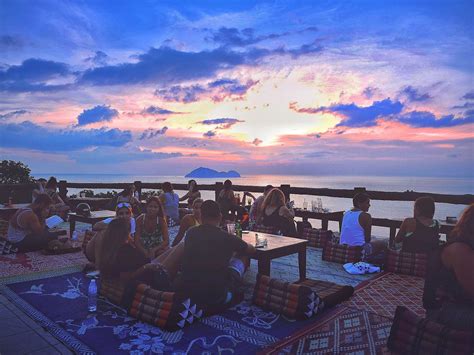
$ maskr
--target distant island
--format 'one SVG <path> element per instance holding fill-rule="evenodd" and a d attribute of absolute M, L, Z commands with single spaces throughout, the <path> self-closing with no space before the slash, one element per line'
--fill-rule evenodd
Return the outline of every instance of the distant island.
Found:
<path fill-rule="evenodd" d="M 186 178 L 237 178 L 241 177 L 239 173 L 233 170 L 231 170 L 227 172 L 219 172 L 215 170 L 207 168 L 201 167 L 198 168 L 185 175 Z"/>

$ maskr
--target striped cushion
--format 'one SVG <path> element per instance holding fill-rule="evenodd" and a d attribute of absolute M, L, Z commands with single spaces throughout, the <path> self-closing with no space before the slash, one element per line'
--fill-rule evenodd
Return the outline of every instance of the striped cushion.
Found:
<path fill-rule="evenodd" d="M 428 258 L 427 254 L 421 253 L 414 253 L 391 250 L 388 250 L 385 268 L 386 271 L 402 274 L 424 277 L 427 270 Z"/>
<path fill-rule="evenodd" d="M 308 246 L 318 248 L 323 248 L 327 240 L 331 239 L 333 234 L 332 231 L 313 228 L 305 228 L 302 235 L 303 239 L 305 239 L 309 241 Z"/>
<path fill-rule="evenodd" d="M 389 349 L 401 354 L 474 354 L 474 331 L 464 331 L 456 330 L 427 319 L 422 319 L 406 308 L 399 306 L 396 310 L 387 345 Z"/>
<path fill-rule="evenodd" d="M 297 319 L 306 319 L 318 313 L 324 306 L 319 296 L 308 287 L 303 285 L 295 284 L 275 279 L 271 279 L 270 277 L 258 274 L 253 296 L 253 303 L 265 310 L 280 313 L 290 318 Z"/>
<path fill-rule="evenodd" d="M 9 225 L 9 221 L 1 219 L 0 220 L 0 238 L 7 238 L 8 227 Z"/>
<path fill-rule="evenodd" d="M 99 294 L 104 297 L 108 299 L 113 303 L 117 305 L 124 306 L 124 296 L 126 287 L 126 283 L 117 278 L 106 278 L 101 276 L 100 281 L 100 285 Z"/>
<path fill-rule="evenodd" d="M 130 315 L 140 320 L 154 325 L 166 330 L 173 331 L 181 329 L 187 325 L 192 323 L 203 315 L 203 311 L 188 298 L 180 297 L 175 292 L 166 292 L 156 290 L 144 284 L 138 284 L 129 312 Z"/>
<path fill-rule="evenodd" d="M 356 246 L 349 246 L 345 244 L 337 244 L 329 241 L 323 246 L 322 260 L 327 261 L 334 262 L 343 264 L 348 263 L 361 261 L 362 257 L 362 247 Z"/>
<path fill-rule="evenodd" d="M 277 231 L 275 227 L 270 226 L 258 225 L 254 225 L 252 229 L 254 231 L 259 233 L 276 234 Z"/>
<path fill-rule="evenodd" d="M 306 286 L 312 289 L 322 300 L 326 308 L 334 306 L 350 298 L 354 292 L 354 288 L 352 286 L 342 285 L 336 284 L 331 282 L 319 280 L 305 279 L 306 280 L 297 282 L 297 284 Z"/>

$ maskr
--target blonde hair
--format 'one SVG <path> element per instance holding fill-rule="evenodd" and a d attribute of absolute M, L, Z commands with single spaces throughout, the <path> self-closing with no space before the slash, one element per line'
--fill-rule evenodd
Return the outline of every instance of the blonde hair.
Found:
<path fill-rule="evenodd" d="M 280 207 L 285 205 L 286 199 L 284 194 L 281 190 L 277 188 L 274 188 L 269 191 L 261 205 L 260 209 L 258 212 L 257 220 L 258 220 L 262 217 L 263 217 L 265 209 L 269 206 L 274 206 L 279 208 Z"/>

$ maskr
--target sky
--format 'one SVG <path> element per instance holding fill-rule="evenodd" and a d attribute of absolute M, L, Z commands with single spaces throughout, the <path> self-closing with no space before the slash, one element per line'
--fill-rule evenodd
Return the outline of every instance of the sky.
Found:
<path fill-rule="evenodd" d="M 222 170 L 234 169 L 243 174 L 321 175 L 394 175 L 474 177 L 474 27 L 474 2 L 457 0 L 393 1 L 122 1 L 48 1 L 0 0 L 0 159 L 21 160 L 37 173 L 79 173 L 181 175 L 201 166 Z"/>

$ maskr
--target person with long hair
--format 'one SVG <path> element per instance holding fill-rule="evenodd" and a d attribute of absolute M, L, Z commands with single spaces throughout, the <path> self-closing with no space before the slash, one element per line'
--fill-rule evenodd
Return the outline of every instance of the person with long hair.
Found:
<path fill-rule="evenodd" d="M 203 200 L 199 198 L 193 201 L 192 208 L 193 213 L 185 215 L 181 220 L 179 230 L 171 246 L 177 245 L 181 241 L 188 230 L 193 227 L 201 225 L 201 207 Z"/>
<path fill-rule="evenodd" d="M 427 309 L 427 317 L 440 323 L 456 329 L 474 330 L 474 214 L 474 204 L 471 204 L 464 212 L 459 221 L 449 236 L 447 244 L 432 256 L 425 283 L 425 288 L 423 298 L 423 305 Z"/>
<path fill-rule="evenodd" d="M 188 192 L 183 196 L 179 199 L 179 201 L 183 201 L 187 199 L 188 207 L 188 208 L 192 208 L 193 203 L 195 199 L 201 198 L 201 194 L 197 183 L 194 179 L 188 181 Z"/>
<path fill-rule="evenodd" d="M 289 209 L 286 205 L 286 201 L 284 193 L 279 188 L 272 188 L 267 194 L 262 203 L 258 214 L 257 223 L 262 224 L 269 227 L 273 227 L 281 232 L 284 236 L 296 236 L 297 233 L 294 221 L 294 212 Z"/>
<path fill-rule="evenodd" d="M 136 221 L 137 227 L 135 238 L 137 248 L 148 258 L 152 259 L 164 252 L 169 246 L 169 241 L 168 228 L 162 204 L 159 198 L 154 195 L 147 200 L 146 207 L 146 212 L 138 217 Z"/>
<path fill-rule="evenodd" d="M 20 252 L 26 252 L 40 250 L 46 248 L 51 240 L 57 239 L 54 234 L 47 231 L 45 220 L 49 214 L 50 208 L 53 202 L 50 196 L 44 194 L 38 194 L 34 202 L 24 208 L 17 210 L 10 220 L 7 235 L 7 240 L 16 246 Z"/>
<path fill-rule="evenodd" d="M 172 220 L 174 223 L 179 224 L 179 196 L 174 192 L 172 184 L 169 182 L 164 182 L 162 185 L 163 193 L 159 197 L 162 204 L 164 208 L 165 214 L 167 218 Z"/>
<path fill-rule="evenodd" d="M 48 194 L 52 200 L 52 203 L 50 209 L 50 214 L 53 215 L 57 214 L 58 215 L 65 220 L 67 220 L 67 214 L 70 209 L 66 202 L 62 199 L 57 191 L 58 185 L 57 179 L 51 176 L 44 187 L 44 193 Z"/>
<path fill-rule="evenodd" d="M 124 190 L 117 195 L 116 202 L 117 206 L 120 203 L 126 203 L 130 204 L 132 208 L 132 212 L 136 215 L 138 215 L 140 211 L 140 202 L 135 196 L 135 186 L 136 185 L 132 184 L 124 188 Z"/>
<path fill-rule="evenodd" d="M 250 221 L 257 222 L 258 216 L 261 209 L 261 206 L 267 195 L 273 188 L 273 186 L 271 185 L 266 185 L 264 189 L 264 191 L 262 195 L 257 198 L 254 198 L 254 202 L 251 207 L 250 210 L 249 215 Z M 253 197 L 254 196 L 247 192 L 245 193 L 252 196 Z M 245 194 L 244 195 L 244 200 L 245 198 Z"/>
<path fill-rule="evenodd" d="M 237 206 L 231 180 L 226 179 L 223 185 L 223 189 L 219 193 L 217 200 L 217 203 L 220 209 L 222 215 L 225 220 L 230 219 L 228 214 L 234 214 L 237 210 Z"/>
<path fill-rule="evenodd" d="M 416 199 L 414 206 L 414 217 L 405 219 L 400 227 L 399 231 L 395 239 L 395 242 L 402 243 L 402 251 L 416 253 L 427 253 L 437 248 L 439 243 L 439 224 L 437 220 L 433 219 L 435 210 L 435 203 L 433 199 L 427 196 Z"/>
<path fill-rule="evenodd" d="M 136 221 L 133 216 L 132 207 L 129 203 L 123 202 L 117 204 L 115 211 L 116 211 L 116 218 L 108 218 L 103 220 L 96 223 L 92 226 L 93 231 L 101 231 L 106 229 L 109 223 L 110 223 L 115 219 L 125 219 L 130 225 L 130 229 L 132 237 L 135 235 L 136 229 Z"/>

